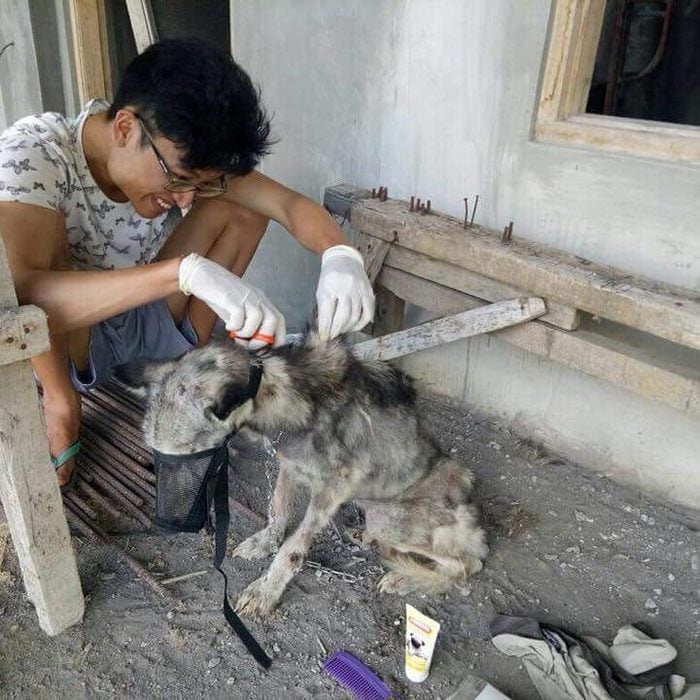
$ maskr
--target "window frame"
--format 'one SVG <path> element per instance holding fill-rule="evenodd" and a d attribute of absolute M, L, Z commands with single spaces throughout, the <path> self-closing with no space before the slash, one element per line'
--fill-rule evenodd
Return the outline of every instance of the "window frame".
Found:
<path fill-rule="evenodd" d="M 601 150 L 640 156 L 700 164 L 700 126 L 676 124 L 585 113 L 605 11 L 606 0 L 553 0 L 549 39 L 545 54 L 545 58 L 533 135 L 534 141 L 585 146 Z"/>

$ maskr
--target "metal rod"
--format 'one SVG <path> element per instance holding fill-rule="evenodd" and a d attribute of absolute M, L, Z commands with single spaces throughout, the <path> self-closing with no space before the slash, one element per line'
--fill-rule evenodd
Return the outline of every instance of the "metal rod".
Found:
<path fill-rule="evenodd" d="M 135 474 L 127 469 L 122 464 L 117 463 L 105 454 L 100 454 L 95 448 L 90 445 L 85 445 L 86 452 L 93 462 L 100 465 L 116 478 L 120 480 L 125 486 L 135 489 L 139 495 L 143 497 L 147 500 L 154 500 L 156 496 L 156 489 L 153 485 L 142 480 Z"/>
<path fill-rule="evenodd" d="M 106 481 L 96 478 L 95 474 L 87 473 L 81 476 L 88 482 L 101 490 L 112 498 L 122 507 L 128 515 L 132 516 L 148 529 L 153 528 L 154 522 L 140 510 L 116 488 Z"/>
<path fill-rule="evenodd" d="M 90 520 L 97 521 L 98 517 L 97 513 L 75 493 L 71 491 L 63 494 L 63 498 L 79 508 Z"/>
<path fill-rule="evenodd" d="M 468 197 L 467 199 L 466 197 L 462 200 L 464 201 L 465 209 L 464 221 L 463 228 L 466 229 L 468 225 L 469 213 Z"/>
<path fill-rule="evenodd" d="M 476 195 L 475 201 L 470 220 L 470 226 L 473 225 L 474 221 L 475 214 L 478 206 L 479 200 L 479 195 Z"/>
<path fill-rule="evenodd" d="M 172 594 L 163 586 L 153 576 L 142 564 L 116 544 L 116 542 L 105 532 L 101 528 L 92 525 L 86 522 L 76 506 L 70 503 L 66 503 L 67 514 L 72 523 L 85 535 L 91 539 L 101 541 L 102 543 L 113 547 L 121 557 L 136 574 L 140 578 L 155 592 L 161 597 L 166 600 L 174 600 Z"/>
<path fill-rule="evenodd" d="M 119 451 L 116 447 L 103 441 L 96 440 L 94 434 L 85 434 L 82 439 L 89 451 L 92 450 L 96 457 L 103 459 L 112 459 L 120 468 L 124 468 L 135 474 L 149 491 L 155 493 L 152 486 L 156 482 L 155 474 Z"/>
<path fill-rule="evenodd" d="M 415 197 L 416 196 L 411 196 L 410 199 L 409 211 L 412 212 L 414 211 Z"/>
<path fill-rule="evenodd" d="M 167 585 L 207 574 L 210 570 L 206 569 L 177 576 L 171 577 L 164 579 L 160 579 L 159 582 L 162 585 Z"/>
<path fill-rule="evenodd" d="M 135 480 L 147 491 L 155 496 L 155 490 L 153 484 L 155 484 L 155 475 L 139 464 L 120 453 L 112 446 L 108 446 L 103 442 L 95 441 L 93 436 L 84 435 L 83 442 L 87 452 L 91 452 L 95 458 L 102 460 L 108 459 L 121 469 L 131 472 Z M 116 460 L 115 451 L 120 459 Z"/>
<path fill-rule="evenodd" d="M 79 478 L 76 484 L 78 489 L 84 493 L 89 498 L 110 515 L 115 518 L 123 517 L 123 515 L 112 503 L 95 489 L 86 481 L 82 478 Z"/>
<path fill-rule="evenodd" d="M 118 480 L 106 471 L 93 460 L 89 460 L 91 466 L 90 473 L 94 477 L 99 481 L 105 482 L 118 492 L 132 504 L 138 508 L 144 505 L 143 499 L 134 493 Z"/>

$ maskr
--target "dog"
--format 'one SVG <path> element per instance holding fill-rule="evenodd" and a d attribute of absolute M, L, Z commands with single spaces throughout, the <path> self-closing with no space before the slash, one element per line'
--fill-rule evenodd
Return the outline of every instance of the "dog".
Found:
<path fill-rule="evenodd" d="M 234 343 L 213 342 L 170 362 L 142 367 L 140 383 L 147 385 L 147 403 L 144 424 L 145 441 L 153 449 L 172 454 L 187 454 L 219 445 L 234 431 L 246 427 L 267 436 L 284 435 L 277 450 L 279 469 L 268 525 L 238 545 L 231 555 L 252 560 L 275 554 L 267 573 L 247 586 L 235 605 L 239 613 L 262 617 L 273 611 L 291 578 L 301 569 L 314 537 L 327 526 L 341 505 L 352 500 L 365 512 L 365 530 L 358 535 L 364 546 L 377 545 L 388 571 L 378 583 L 381 592 L 403 594 L 415 591 L 440 593 L 480 570 L 489 550 L 473 493 L 474 476 L 468 468 L 442 453 L 420 422 L 417 410 L 417 394 L 410 378 L 389 363 L 358 359 L 343 339 L 325 341 L 312 331 L 299 344 L 273 349 L 258 358 Z M 301 484 L 309 488 L 309 503 L 298 529 L 285 539 L 294 492 Z M 258 366 L 259 385 L 253 397 L 250 390 L 251 377 Z"/>

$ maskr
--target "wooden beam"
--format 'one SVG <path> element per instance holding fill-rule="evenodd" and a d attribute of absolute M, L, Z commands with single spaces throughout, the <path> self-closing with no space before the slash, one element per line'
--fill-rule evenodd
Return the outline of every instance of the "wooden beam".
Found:
<path fill-rule="evenodd" d="M 142 52 L 152 44 L 158 41 L 158 34 L 151 5 L 150 0 L 126 0 L 127 8 L 138 53 Z"/>
<path fill-rule="evenodd" d="M 52 636 L 80 621 L 84 611 L 84 602 L 75 560 L 54 470 L 50 460 L 47 440 L 30 361 L 25 360 L 0 367 L 0 496 L 18 558 L 28 598 L 35 606 L 41 628 Z M 5 249 L 0 234 L 0 308 L 16 307 L 17 301 L 6 258 Z"/>
<path fill-rule="evenodd" d="M 102 97 L 109 98 L 112 89 L 111 72 L 106 30 L 104 0 L 69 0 L 70 14 L 79 98 L 81 105 L 93 98 Z"/>
<path fill-rule="evenodd" d="M 387 254 L 385 263 L 390 266 L 452 288 L 488 302 L 499 301 L 527 295 L 527 291 L 492 279 L 442 260 L 431 258 L 403 247 L 391 246 Z M 544 299 L 548 312 L 539 319 L 565 330 L 573 330 L 578 327 L 580 320 L 580 312 L 574 307 L 565 305 L 550 299 Z"/>
<path fill-rule="evenodd" d="M 591 262 L 538 243 L 516 238 L 506 245 L 501 244 L 499 233 L 474 225 L 465 230 L 457 219 L 436 212 L 427 217 L 410 213 L 406 202 L 392 199 L 381 202 L 376 199 L 354 198 L 351 210 L 351 222 L 355 229 L 434 259 L 448 261 L 454 265 L 526 291 L 531 294 L 585 311 L 696 349 L 700 349 L 700 302 L 693 291 L 633 276 L 620 269 Z"/>
<path fill-rule="evenodd" d="M 0 309 L 0 365 L 5 365 L 24 360 L 45 352 L 49 349 L 50 343 L 45 312 L 35 306 L 30 305 L 6 309 Z"/>
<path fill-rule="evenodd" d="M 700 368 L 695 351 L 607 321 L 596 322 L 591 319 L 584 319 L 580 328 L 574 332 L 566 332 L 537 320 L 495 332 L 493 336 L 542 357 L 559 363 L 683 412 L 700 415 Z M 378 278 L 378 282 L 406 301 L 441 315 L 454 313 L 483 305 L 482 301 L 458 291 L 389 267 L 384 267 Z"/>
<path fill-rule="evenodd" d="M 490 332 L 527 321 L 542 315 L 546 310 L 544 303 L 541 299 L 534 297 L 521 297 L 521 298 L 489 304 L 479 308 L 448 316 L 407 329 L 365 341 L 354 346 L 353 350 L 360 357 L 367 359 L 390 360 L 440 345 L 484 333 Z"/>

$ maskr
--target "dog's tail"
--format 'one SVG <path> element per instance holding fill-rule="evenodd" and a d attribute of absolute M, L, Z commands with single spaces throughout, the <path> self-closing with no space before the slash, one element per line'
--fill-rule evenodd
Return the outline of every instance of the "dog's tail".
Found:
<path fill-rule="evenodd" d="M 395 552 L 385 560 L 391 569 L 400 573 L 412 582 L 414 589 L 429 594 L 437 594 L 449 591 L 454 585 L 462 583 L 468 577 L 482 570 L 482 562 L 478 559 L 466 556 L 458 557 L 446 557 L 439 560 L 431 560 L 426 562 L 423 558 L 419 560 L 409 553 Z"/>

